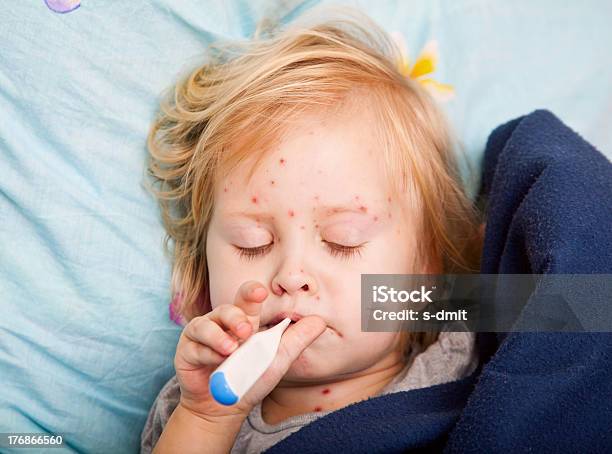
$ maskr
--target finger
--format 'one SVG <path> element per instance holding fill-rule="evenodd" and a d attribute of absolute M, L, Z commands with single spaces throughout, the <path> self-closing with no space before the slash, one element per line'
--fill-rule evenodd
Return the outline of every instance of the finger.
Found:
<path fill-rule="evenodd" d="M 228 333 L 226 333 L 218 323 L 207 316 L 199 316 L 191 320 L 186 326 L 183 331 L 184 336 L 190 340 L 204 345 L 209 347 L 221 355 L 229 355 L 238 346 L 238 342 Z"/>
<path fill-rule="evenodd" d="M 260 378 L 258 382 L 245 394 L 238 404 L 242 403 L 247 409 L 257 404 L 275 388 L 291 366 L 304 350 L 313 343 L 315 339 L 321 335 L 325 330 L 327 326 L 324 320 L 320 317 L 311 315 L 303 318 L 286 329 L 281 338 L 281 342 L 273 362 Z"/>
<path fill-rule="evenodd" d="M 268 297 L 268 290 L 260 283 L 256 281 L 247 281 L 240 286 L 235 299 L 234 306 L 238 307 L 243 310 L 251 326 L 251 333 L 257 332 L 259 328 L 260 316 L 263 301 Z"/>
<path fill-rule="evenodd" d="M 198 342 L 195 342 L 187 338 L 183 344 L 177 349 L 177 353 L 181 361 L 193 366 L 212 366 L 220 364 L 226 359 L 226 356 L 219 354 L 209 347 Z"/>
<path fill-rule="evenodd" d="M 247 316 L 242 308 L 238 307 L 233 304 L 228 303 L 226 304 L 222 304 L 209 313 L 207 315 L 209 319 L 215 322 L 225 330 L 230 330 L 232 334 L 236 336 L 236 338 L 247 338 L 251 332 L 250 328 L 251 324 Z"/>

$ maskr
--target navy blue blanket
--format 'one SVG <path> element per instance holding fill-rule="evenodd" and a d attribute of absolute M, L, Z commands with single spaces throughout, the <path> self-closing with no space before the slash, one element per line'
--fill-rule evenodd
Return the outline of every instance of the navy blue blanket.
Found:
<path fill-rule="evenodd" d="M 477 338 L 482 364 L 469 378 L 441 385 L 372 398 L 349 406 L 316 420 L 269 449 L 266 453 L 345 453 L 436 452 L 612 452 L 612 333 L 540 333 L 478 334 Z M 487 221 L 481 273 L 587 274 L 612 273 L 612 163 L 547 110 L 537 110 L 497 127 L 489 137 L 486 148 L 481 193 L 487 200 Z"/>

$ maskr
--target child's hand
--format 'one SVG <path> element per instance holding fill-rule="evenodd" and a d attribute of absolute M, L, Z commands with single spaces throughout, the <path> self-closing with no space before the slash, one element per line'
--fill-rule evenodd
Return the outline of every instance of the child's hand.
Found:
<path fill-rule="evenodd" d="M 174 362 L 177 377 L 181 390 L 180 404 L 193 413 L 208 420 L 221 420 L 228 416 L 246 416 L 254 406 L 272 391 L 298 356 L 325 330 L 327 324 L 319 317 L 313 316 L 304 317 L 285 330 L 276 357 L 271 365 L 257 382 L 235 405 L 227 406 L 217 403 L 209 392 L 209 376 L 238 346 L 237 338 L 242 342 L 259 330 L 261 306 L 267 295 L 267 290 L 256 281 L 247 281 L 239 288 L 234 304 L 222 304 L 207 314 L 192 319 L 185 327 L 179 339 Z M 228 341 L 233 342 L 233 346 L 228 348 L 224 345 Z"/>

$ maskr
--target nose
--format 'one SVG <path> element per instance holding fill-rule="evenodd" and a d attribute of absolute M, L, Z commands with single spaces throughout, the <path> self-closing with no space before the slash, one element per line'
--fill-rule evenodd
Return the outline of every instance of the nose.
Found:
<path fill-rule="evenodd" d="M 317 290 L 316 280 L 302 269 L 282 269 L 275 277 L 272 282 L 272 290 L 274 294 L 281 296 L 285 293 L 292 295 L 299 292 L 303 292 L 309 295 L 316 294 Z"/>

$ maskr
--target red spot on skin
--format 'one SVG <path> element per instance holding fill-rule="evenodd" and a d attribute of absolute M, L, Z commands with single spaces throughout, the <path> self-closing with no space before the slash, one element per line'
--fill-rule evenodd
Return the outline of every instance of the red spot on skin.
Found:
<path fill-rule="evenodd" d="M 281 158 L 279 161 L 281 165 L 284 165 L 286 161 L 285 160 L 284 158 Z"/>
<path fill-rule="evenodd" d="M 271 182 L 271 185 L 275 185 L 275 180 L 271 180 L 270 184 Z"/>
<path fill-rule="evenodd" d="M 328 388 L 325 389 L 321 392 L 324 394 L 328 394 L 330 393 L 330 389 L 326 389 Z"/>
<path fill-rule="evenodd" d="M 294 217 L 295 215 L 295 214 L 293 210 L 289 210 L 288 213 L 288 214 L 290 217 Z"/>
<path fill-rule="evenodd" d="M 303 269 L 300 269 L 300 272 L 303 273 L 304 272 Z"/>
<path fill-rule="evenodd" d="M 388 218 L 392 218 L 392 216 L 390 212 L 388 214 Z"/>
<path fill-rule="evenodd" d="M 354 197 L 356 198 L 354 199 L 359 200 L 359 196 L 358 195 Z"/>
<path fill-rule="evenodd" d="M 318 201 L 319 200 L 319 196 L 317 195 L 313 198 Z"/>
<path fill-rule="evenodd" d="M 257 204 L 258 202 L 258 200 L 256 196 L 253 196 L 251 199 L 252 203 Z"/>
<path fill-rule="evenodd" d="M 314 411 L 318 412 L 322 411 L 322 407 L 318 406 L 316 407 L 315 407 Z"/>
<path fill-rule="evenodd" d="M 359 207 L 359 210 L 365 213 L 366 211 L 367 213 L 367 207 L 362 205 L 362 206 Z"/>
<path fill-rule="evenodd" d="M 320 296 L 317 295 L 316 298 L 316 300 L 320 300 Z"/>
<path fill-rule="evenodd" d="M 374 221 L 377 222 L 378 220 L 378 216 L 374 216 Z"/>
<path fill-rule="evenodd" d="M 227 192 L 228 190 L 228 188 L 226 187 L 224 187 L 224 192 Z"/>
<path fill-rule="evenodd" d="M 387 199 L 389 203 L 391 202 L 391 198 L 390 195 Z"/>
<path fill-rule="evenodd" d="M 305 228 L 306 227 L 302 225 L 301 227 L 300 225 L 300 229 L 304 230 Z"/>
<path fill-rule="evenodd" d="M 315 224 L 315 228 L 319 228 L 319 224 Z"/>

